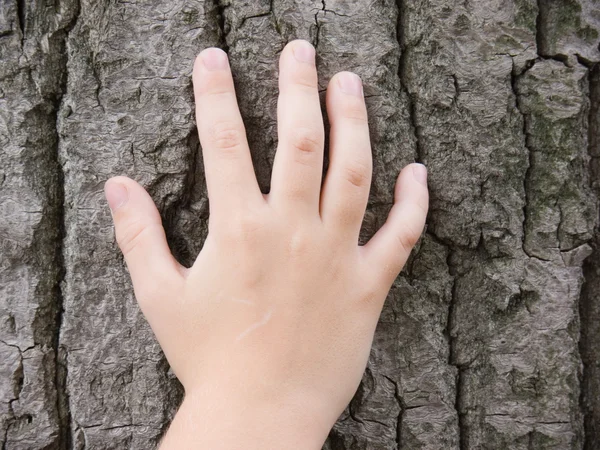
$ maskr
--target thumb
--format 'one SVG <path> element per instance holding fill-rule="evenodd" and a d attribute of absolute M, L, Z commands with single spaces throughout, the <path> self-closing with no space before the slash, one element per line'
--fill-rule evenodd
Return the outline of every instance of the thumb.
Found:
<path fill-rule="evenodd" d="M 179 285 L 183 280 L 184 269 L 173 257 L 167 243 L 165 234 L 160 215 L 153 201 L 145 189 L 136 182 L 126 177 L 119 176 L 109 179 L 105 185 L 105 194 L 110 207 L 115 227 L 116 240 L 123 254 L 130 273 L 137 299 L 140 303 L 152 300 L 160 295 L 160 291 L 166 288 L 172 290 L 174 285 Z"/>

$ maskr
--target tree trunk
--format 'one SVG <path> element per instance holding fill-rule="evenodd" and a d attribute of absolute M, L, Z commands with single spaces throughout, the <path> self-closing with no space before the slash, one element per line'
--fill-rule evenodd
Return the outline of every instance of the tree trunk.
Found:
<path fill-rule="evenodd" d="M 596 0 L 426 0 L 410 1 L 287 0 L 217 1 L 1 0 L 0 7 L 0 438 L 3 449 L 146 449 L 156 445 L 180 402 L 182 391 L 135 302 L 130 281 L 114 239 L 110 215 L 102 193 L 105 179 L 124 173 L 145 185 L 159 206 L 173 251 L 181 262 L 191 265 L 207 233 L 208 205 L 191 88 L 191 73 L 194 56 L 206 46 L 221 46 L 229 55 L 259 183 L 266 193 L 276 144 L 277 58 L 285 43 L 295 38 L 308 39 L 317 47 L 321 90 L 336 71 L 351 70 L 362 76 L 368 106 L 374 161 L 374 177 L 362 235 L 364 242 L 381 226 L 391 206 L 395 176 L 406 163 L 420 161 L 428 165 L 431 201 L 427 228 L 406 267 L 393 286 L 381 316 L 367 370 L 357 394 L 330 434 L 325 449 L 600 449 L 600 235 L 598 231 L 600 88 L 600 11 Z"/>

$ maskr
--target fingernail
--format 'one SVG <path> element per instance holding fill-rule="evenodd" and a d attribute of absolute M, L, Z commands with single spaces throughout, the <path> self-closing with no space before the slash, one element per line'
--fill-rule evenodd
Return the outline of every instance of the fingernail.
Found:
<path fill-rule="evenodd" d="M 351 72 L 342 72 L 339 77 L 338 82 L 341 89 L 344 93 L 361 97 L 363 96 L 362 82 L 359 76 Z"/>
<path fill-rule="evenodd" d="M 125 186 L 121 183 L 108 181 L 105 185 L 105 195 L 107 199 L 109 206 L 112 211 L 115 211 L 127 203 L 128 199 L 128 192 Z"/>
<path fill-rule="evenodd" d="M 308 63 L 314 64 L 315 58 L 315 49 L 309 42 L 300 40 L 294 44 L 293 51 L 294 56 L 299 62 Z"/>
<path fill-rule="evenodd" d="M 227 54 L 223 50 L 216 48 L 210 48 L 202 51 L 201 54 L 202 61 L 204 65 L 208 70 L 213 71 L 226 69 L 228 66 L 228 61 Z"/>
<path fill-rule="evenodd" d="M 427 170 L 425 166 L 422 164 L 418 163 L 413 165 L 413 175 L 417 181 L 426 186 L 427 186 Z"/>

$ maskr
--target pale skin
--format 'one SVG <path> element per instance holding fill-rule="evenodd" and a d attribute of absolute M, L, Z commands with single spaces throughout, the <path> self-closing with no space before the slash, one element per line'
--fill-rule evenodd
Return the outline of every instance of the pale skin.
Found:
<path fill-rule="evenodd" d="M 138 302 L 186 395 L 160 447 L 164 450 L 190 448 L 218 450 L 247 449 L 320 449 L 334 423 L 354 395 L 366 366 L 374 333 L 385 298 L 423 230 L 428 207 L 427 173 L 423 164 L 406 165 L 397 178 L 394 204 L 384 225 L 364 246 L 357 242 L 367 202 L 372 173 L 372 161 L 366 108 L 360 78 L 351 72 L 340 72 L 330 79 L 325 97 L 330 125 L 329 168 L 322 185 L 324 129 L 319 102 L 314 48 L 305 40 L 290 41 L 281 54 L 279 63 L 278 144 L 269 194 L 262 194 L 257 184 L 226 54 L 217 48 L 204 49 L 195 60 L 193 74 L 196 114 L 210 204 L 209 234 L 192 268 L 183 267 L 171 255 L 158 211 L 148 193 L 132 179 L 119 176 L 106 181 L 105 191 L 115 224 L 116 239 L 124 255 Z"/>

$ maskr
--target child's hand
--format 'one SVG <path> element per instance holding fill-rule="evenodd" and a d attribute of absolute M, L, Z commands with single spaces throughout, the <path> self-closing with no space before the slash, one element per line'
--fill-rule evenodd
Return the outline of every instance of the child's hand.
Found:
<path fill-rule="evenodd" d="M 187 396 L 163 442 L 164 448 L 249 449 L 320 448 L 333 424 L 356 392 L 367 362 L 377 321 L 386 295 L 423 229 L 428 205 L 425 166 L 412 163 L 401 172 L 397 182 L 394 206 L 384 227 L 364 246 L 358 246 L 358 237 L 368 197 L 372 165 L 367 116 L 360 79 L 350 72 L 338 73 L 331 79 L 327 92 L 327 110 L 331 124 L 330 167 L 321 189 L 324 137 L 313 46 L 300 40 L 289 43 L 281 54 L 278 111 L 278 146 L 269 195 L 261 194 L 256 180 L 225 52 L 214 48 L 204 50 L 195 61 L 193 79 L 197 108 L 196 113 L 205 166 L 210 205 L 209 237 L 191 269 L 180 266 L 171 255 L 156 206 L 142 187 L 126 177 L 114 177 L 106 183 L 106 193 L 114 218 L 117 239 L 129 269 L 138 301 Z"/>

